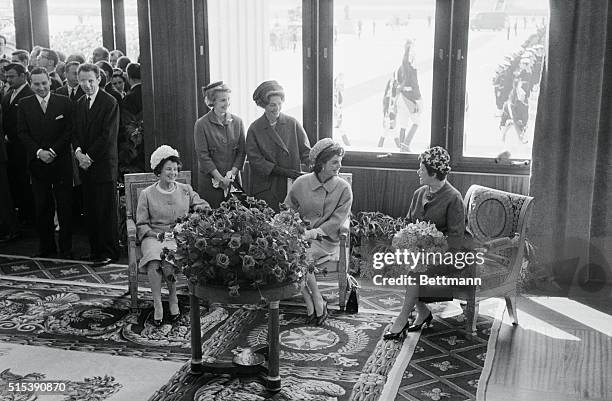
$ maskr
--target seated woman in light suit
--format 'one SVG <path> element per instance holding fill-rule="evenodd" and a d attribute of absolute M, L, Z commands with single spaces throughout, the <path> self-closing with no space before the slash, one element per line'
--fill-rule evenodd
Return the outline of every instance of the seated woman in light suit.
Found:
<path fill-rule="evenodd" d="M 310 228 L 306 232 L 304 237 L 312 242 L 308 252 L 308 257 L 316 262 L 324 259 L 338 260 L 339 251 L 339 235 L 342 230 L 348 230 L 347 223 L 351 209 L 353 197 L 350 185 L 344 180 L 338 176 L 344 151 L 342 147 L 331 139 L 326 138 L 317 142 L 310 151 L 310 160 L 314 167 L 311 173 L 298 177 L 290 188 L 284 203 L 298 212 L 303 220 L 309 224 Z M 306 275 L 306 283 L 302 290 L 308 313 L 307 323 L 323 324 L 328 317 L 327 302 L 323 300 L 313 272 Z"/>
<path fill-rule="evenodd" d="M 232 181 L 239 179 L 238 174 L 243 167 L 246 156 L 244 124 L 241 119 L 228 111 L 230 104 L 230 88 L 221 81 L 210 84 L 203 88 L 207 105 L 212 108 L 208 113 L 196 121 L 194 128 L 194 141 L 198 159 L 198 193 L 216 209 L 224 199 Z"/>
<path fill-rule="evenodd" d="M 137 234 L 141 244 L 142 257 L 139 262 L 139 271 L 148 275 L 154 303 L 154 322 L 155 326 L 161 326 L 163 317 L 161 294 L 162 275 L 166 281 L 169 293 L 170 322 L 177 321 L 180 315 L 176 290 L 176 279 L 174 275 L 174 267 L 166 261 L 162 262 L 160 255 L 164 247 L 175 251 L 177 247 L 175 240 L 169 235 L 165 235 L 163 242 L 158 239 L 159 234 L 171 234 L 178 218 L 188 213 L 190 208 L 200 209 L 208 206 L 207 202 L 201 199 L 191 186 L 176 181 L 181 164 L 178 151 L 167 145 L 162 145 L 151 154 L 151 164 L 154 173 L 159 177 L 159 181 L 144 189 L 139 196 L 136 217 Z"/>

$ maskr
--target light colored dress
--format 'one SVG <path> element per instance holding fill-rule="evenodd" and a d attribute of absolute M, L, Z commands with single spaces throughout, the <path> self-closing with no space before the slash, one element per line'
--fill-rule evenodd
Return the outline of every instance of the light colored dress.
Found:
<path fill-rule="evenodd" d="M 332 177 L 324 183 L 320 182 L 315 173 L 310 173 L 297 178 L 289 190 L 284 203 L 298 212 L 303 220 L 309 223 L 311 229 L 317 229 L 322 236 L 321 240 L 311 240 L 311 247 L 307 252 L 315 261 L 321 263 L 327 260 L 337 261 L 339 257 L 339 234 L 344 231 L 348 232 L 349 220 L 353 197 L 351 188 L 348 182 L 337 176 Z"/>
<path fill-rule="evenodd" d="M 160 188 L 158 183 L 153 184 L 143 190 L 139 197 L 136 215 L 137 236 L 141 242 L 141 249 L 142 257 L 139 262 L 139 271 L 145 273 L 147 262 L 161 260 L 160 254 L 164 248 L 176 250 L 176 243 L 174 239 L 168 239 L 161 241 L 154 237 L 146 236 L 148 232 L 162 233 L 171 232 L 176 223 L 177 218 L 181 217 L 188 213 L 190 207 L 201 205 L 209 205 L 206 201 L 201 199 L 198 193 L 194 191 L 190 185 L 177 182 L 173 190 L 167 191 Z"/>

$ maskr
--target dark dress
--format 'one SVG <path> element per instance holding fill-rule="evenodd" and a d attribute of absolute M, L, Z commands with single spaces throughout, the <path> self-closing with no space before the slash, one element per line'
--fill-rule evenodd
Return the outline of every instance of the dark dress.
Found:
<path fill-rule="evenodd" d="M 440 232 L 447 236 L 449 251 L 463 251 L 465 247 L 465 211 L 461 193 L 447 181 L 440 190 L 434 193 L 430 193 L 427 186 L 423 186 L 416 190 L 413 196 L 407 217 L 411 222 L 426 221 L 433 223 Z M 420 286 L 420 295 L 419 300 L 423 302 L 436 302 L 452 300 L 452 289 L 447 286 Z M 427 275 L 428 277 L 443 276 L 447 277 L 465 275 L 468 269 L 459 270 L 453 265 L 430 266 L 426 273 L 417 273 L 421 275 Z"/>

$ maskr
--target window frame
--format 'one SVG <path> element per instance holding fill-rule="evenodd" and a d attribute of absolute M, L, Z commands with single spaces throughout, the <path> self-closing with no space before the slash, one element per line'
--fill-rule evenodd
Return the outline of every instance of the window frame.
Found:
<path fill-rule="evenodd" d="M 430 142 L 432 146 L 443 146 L 450 152 L 453 171 L 529 176 L 531 160 L 512 159 L 507 163 L 501 164 L 491 157 L 469 157 L 463 155 L 464 132 L 464 113 L 467 70 L 470 0 L 436 0 L 436 7 L 434 24 L 433 73 L 431 108 L 431 125 Z M 333 91 L 333 0 L 303 0 L 305 4 L 312 4 L 319 12 L 315 21 L 308 21 L 304 15 L 305 32 L 309 29 L 319 32 L 316 42 L 319 48 L 315 53 L 324 59 L 324 53 L 332 59 L 318 63 L 320 74 L 315 74 L 317 81 L 314 99 L 307 99 L 308 91 L 304 91 L 305 117 L 307 104 L 316 101 L 317 114 L 316 135 L 308 135 L 317 138 L 332 137 Z M 418 155 L 397 152 L 355 151 L 347 150 L 342 163 L 347 167 L 418 169 Z M 307 70 L 305 66 L 304 73 L 306 78 Z"/>

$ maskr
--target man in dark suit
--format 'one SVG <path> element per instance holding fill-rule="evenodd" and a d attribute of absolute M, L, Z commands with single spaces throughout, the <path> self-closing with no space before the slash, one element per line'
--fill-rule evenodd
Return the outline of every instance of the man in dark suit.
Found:
<path fill-rule="evenodd" d="M 7 81 L 10 85 L 10 90 L 3 98 L 1 103 L 3 112 L 2 121 L 6 142 L 6 147 L 8 155 L 7 171 L 9 171 L 9 186 L 15 205 L 19 210 L 18 217 L 21 222 L 33 223 L 31 216 L 33 216 L 34 205 L 31 187 L 26 164 L 26 154 L 25 149 L 18 137 L 18 106 L 21 99 L 34 94 L 27 83 L 26 78 L 26 69 L 23 65 L 16 63 L 11 63 L 5 69 L 5 74 Z"/>
<path fill-rule="evenodd" d="M 18 237 L 16 229 L 16 219 L 13 201 L 9 190 L 0 191 L 0 243 L 6 242 L 14 239 Z M 4 133 L 2 126 L 2 109 L 0 105 L 0 188 L 8 188 L 7 163 L 8 158 L 7 158 Z"/>
<path fill-rule="evenodd" d="M 60 228 L 59 237 L 60 258 L 71 259 L 72 237 L 72 164 L 70 146 L 70 139 L 72 128 L 71 116 L 72 106 L 69 98 L 50 92 L 51 80 L 45 68 L 36 67 L 31 73 L 31 84 L 35 95 L 23 98 L 20 102 L 19 111 L 19 137 L 26 149 L 28 167 L 31 175 L 35 204 L 37 229 L 39 237 L 39 250 L 38 257 L 55 257 L 57 252 L 54 237 L 54 216 L 57 203 L 57 211 Z"/>
<path fill-rule="evenodd" d="M 51 82 L 51 90 L 54 91 L 60 88 L 63 84 L 61 79 L 56 72 L 56 68 L 59 62 L 59 58 L 56 51 L 47 48 L 43 48 L 39 54 L 37 59 L 38 67 L 45 68 L 48 72 Z"/>
<path fill-rule="evenodd" d="M 79 84 L 85 93 L 77 103 L 73 117 L 73 145 L 75 149 L 75 155 L 79 164 L 83 186 L 91 252 L 90 258 L 97 265 L 109 263 L 119 258 L 117 210 L 118 206 L 116 187 L 118 166 L 117 141 L 119 122 L 119 106 L 113 97 L 100 88 L 100 69 L 94 64 L 81 64 L 78 69 Z"/>
<path fill-rule="evenodd" d="M 80 64 L 75 61 L 71 61 L 66 64 L 66 84 L 60 88 L 55 91 L 58 94 L 69 97 L 72 102 L 76 104 L 77 101 L 84 93 L 80 86 L 78 81 L 77 70 Z"/>
<path fill-rule="evenodd" d="M 142 112 L 143 107 L 142 102 L 142 89 L 140 73 L 140 65 L 136 63 L 130 63 L 127 68 L 128 80 L 131 88 L 123 100 L 121 107 L 121 124 L 119 145 L 120 171 L 133 172 L 145 172 L 144 149 L 144 139 L 141 134 L 134 135 L 138 128 L 142 126 L 143 115 Z"/>
<path fill-rule="evenodd" d="M 100 87 L 109 94 L 114 97 L 120 107 L 122 103 L 122 96 L 114 87 L 112 83 L 113 70 L 109 62 L 105 61 L 99 61 L 95 64 L 100 68 L 104 75 L 103 79 L 101 81 Z"/>

